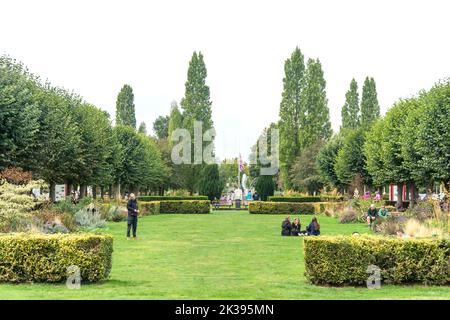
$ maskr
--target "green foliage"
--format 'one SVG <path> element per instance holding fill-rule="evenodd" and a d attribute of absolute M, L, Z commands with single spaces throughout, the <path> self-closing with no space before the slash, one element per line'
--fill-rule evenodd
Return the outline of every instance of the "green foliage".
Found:
<path fill-rule="evenodd" d="M 153 123 L 153 130 L 155 134 L 158 139 L 167 139 L 169 135 L 169 127 L 170 117 L 168 116 L 159 116 Z"/>
<path fill-rule="evenodd" d="M 329 183 L 332 187 L 341 187 L 342 184 L 337 175 L 335 169 L 336 162 L 338 153 L 342 147 L 344 142 L 343 134 L 339 134 L 335 135 L 330 139 L 327 142 L 320 150 L 317 156 L 316 163 L 317 168 L 319 173 L 322 177 L 322 179 Z"/>
<path fill-rule="evenodd" d="M 195 149 L 200 147 L 194 145 L 194 125 L 195 121 L 201 121 L 203 133 L 208 130 L 213 128 L 212 111 L 211 107 L 212 103 L 210 100 L 210 91 L 209 87 L 206 83 L 207 72 L 202 53 L 194 52 L 189 64 L 187 76 L 187 80 L 185 84 L 185 94 L 180 103 L 183 111 L 183 123 L 182 127 L 188 130 L 192 137 L 191 144 L 191 163 L 179 165 L 179 172 L 183 177 L 184 186 L 193 194 L 199 189 L 198 180 L 205 165 L 203 163 L 195 163 L 194 155 Z M 206 150 L 204 149 L 214 141 L 203 141 L 201 150 Z"/>
<path fill-rule="evenodd" d="M 36 102 L 35 96 L 39 89 L 38 79 L 27 70 L 26 67 L 7 56 L 4 55 L 0 57 L 0 171 L 10 166 L 14 166 L 21 167 L 28 170 L 33 168 L 30 157 L 35 153 L 35 148 L 37 141 L 37 136 L 39 129 L 39 118 L 42 112 Z"/>
<path fill-rule="evenodd" d="M 113 240 L 111 236 L 90 234 L 76 235 L 59 235 L 14 234 L 16 235 L 0 235 L 0 282 L 60 282 L 66 280 L 68 267 L 74 265 L 80 267 L 82 281 L 95 282 L 107 279 L 111 269 L 112 262 Z"/>
<path fill-rule="evenodd" d="M 116 106 L 116 125 L 120 125 L 129 126 L 136 129 L 136 121 L 135 110 L 133 88 L 129 85 L 125 84 L 122 88 L 117 97 Z"/>
<path fill-rule="evenodd" d="M 375 265 L 381 269 L 382 282 L 391 284 L 410 283 L 436 284 L 443 285 L 448 284 L 450 277 L 450 271 L 448 264 L 450 253 L 450 244 L 447 240 L 427 239 L 413 239 L 409 240 L 383 237 L 359 236 L 345 236 L 331 237 L 324 236 L 320 237 L 309 237 L 304 239 L 304 243 L 306 275 L 310 282 L 321 285 L 365 285 L 368 278 L 367 268 L 371 265 Z"/>
<path fill-rule="evenodd" d="M 260 175 L 256 180 L 255 188 L 256 190 L 259 194 L 261 198 L 261 200 L 266 201 L 268 196 L 273 196 L 275 188 L 275 184 L 273 180 L 273 177 L 269 175 Z"/>
<path fill-rule="evenodd" d="M 152 214 L 156 214 L 160 213 L 165 214 L 206 214 L 210 213 L 210 200 L 160 200 L 162 201 L 141 202 L 139 206 L 145 207 Z"/>
<path fill-rule="evenodd" d="M 304 81 L 305 70 L 304 57 L 299 48 L 297 46 L 290 58 L 286 60 L 284 66 L 285 76 L 283 79 L 283 90 L 279 113 L 280 118 L 279 122 L 280 136 L 280 173 L 285 187 L 290 188 L 291 186 L 289 176 L 290 171 L 295 159 L 300 154 L 300 140 L 299 135 L 301 114 L 303 113 L 301 101 L 301 93 L 305 84 Z"/>
<path fill-rule="evenodd" d="M 208 196 L 201 195 L 199 196 L 138 196 L 137 199 L 138 201 L 142 201 L 146 202 L 151 201 L 155 201 L 164 200 L 162 201 L 169 200 L 208 200 Z"/>
<path fill-rule="evenodd" d="M 308 59 L 305 77 L 305 86 L 302 95 L 301 101 L 302 105 L 302 112 L 300 120 L 300 131 L 299 133 L 301 149 L 310 146 L 318 140 L 325 140 L 331 137 L 332 131 L 329 115 L 328 102 L 326 95 L 326 83 L 321 64 L 319 60 Z"/>
<path fill-rule="evenodd" d="M 361 126 L 366 129 L 370 128 L 371 124 L 378 118 L 380 117 L 380 107 L 378 102 L 377 95 L 375 80 L 372 78 L 366 77 L 363 87 L 362 91 L 361 108 Z"/>
<path fill-rule="evenodd" d="M 342 124 L 341 128 L 348 129 L 357 129 L 360 124 L 359 103 L 358 86 L 356 80 L 353 78 L 350 84 L 350 87 L 345 96 L 346 97 L 346 101 L 341 111 Z"/>
<path fill-rule="evenodd" d="M 316 209 L 314 205 L 310 203 L 286 202 L 273 202 L 257 201 L 249 202 L 249 213 L 252 214 L 316 214 Z"/>
<path fill-rule="evenodd" d="M 367 172 L 365 166 L 366 159 L 363 152 L 363 148 L 365 139 L 365 133 L 363 129 L 358 129 L 356 130 L 349 130 L 344 133 L 344 137 L 343 144 L 337 155 L 334 169 L 339 180 L 342 184 L 349 185 L 356 176 L 360 176 L 366 184 L 370 184 L 370 177 Z"/>
<path fill-rule="evenodd" d="M 199 183 L 199 193 L 207 196 L 209 200 L 213 200 L 214 198 L 219 199 L 221 195 L 224 185 L 223 181 L 220 179 L 219 172 L 219 168 L 217 164 L 212 164 L 210 165 L 206 165 L 201 173 L 201 177 Z"/>
<path fill-rule="evenodd" d="M 138 132 L 144 135 L 147 135 L 147 131 L 145 122 L 141 122 L 140 126 L 139 124 Z"/>
<path fill-rule="evenodd" d="M 290 180 L 294 190 L 296 190 L 310 194 L 314 194 L 320 192 L 324 185 L 324 181 L 319 173 L 316 165 L 316 161 L 319 153 L 324 144 L 324 141 L 320 140 L 310 146 L 303 149 L 299 157 L 297 157 L 291 169 L 290 176 Z"/>
<path fill-rule="evenodd" d="M 118 180 L 120 180 L 125 189 L 132 190 L 155 190 L 164 179 L 167 170 L 162 160 L 161 155 L 157 147 L 155 142 L 148 137 L 138 133 L 132 128 L 128 126 L 116 126 L 113 131 L 117 138 L 117 140 L 120 144 L 123 151 L 123 159 L 116 169 L 116 175 Z"/>

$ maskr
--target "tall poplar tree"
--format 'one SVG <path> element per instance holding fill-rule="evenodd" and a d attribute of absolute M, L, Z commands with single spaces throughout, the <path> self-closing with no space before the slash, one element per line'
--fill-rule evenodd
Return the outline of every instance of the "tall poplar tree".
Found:
<path fill-rule="evenodd" d="M 194 164 L 194 156 L 195 148 L 200 146 L 194 146 L 194 125 L 195 121 L 201 121 L 202 125 L 203 133 L 207 130 L 213 127 L 211 103 L 210 98 L 210 91 L 209 87 L 206 83 L 207 72 L 202 53 L 194 52 L 189 64 L 187 78 L 185 85 L 185 94 L 181 101 L 181 106 L 183 110 L 183 127 L 190 131 L 192 142 L 191 150 L 192 154 L 191 160 L 193 164 L 187 165 L 187 180 L 186 178 L 187 187 L 191 194 L 197 191 L 198 187 L 198 178 L 201 174 L 204 164 Z M 202 142 L 202 149 L 211 142 L 209 142 Z"/>
<path fill-rule="evenodd" d="M 281 178 L 285 188 L 291 188 L 290 177 L 289 173 L 294 162 L 300 151 L 299 131 L 300 127 L 300 121 L 302 113 L 301 94 L 304 83 L 305 68 L 304 57 L 299 48 L 297 46 L 289 58 L 287 59 L 284 66 L 285 76 L 283 79 L 283 91 L 279 114 L 280 118 L 279 122 L 280 138 L 280 170 Z"/>
<path fill-rule="evenodd" d="M 325 140 L 332 136 L 332 130 L 329 115 L 328 101 L 326 95 L 326 82 L 324 78 L 322 67 L 319 59 L 315 60 L 309 59 L 307 63 L 307 68 L 305 78 L 305 86 L 302 92 L 301 102 L 303 111 L 300 120 L 300 130 L 299 134 L 300 142 L 300 148 L 302 149 L 312 145 L 312 144 L 321 139 Z"/>
<path fill-rule="evenodd" d="M 132 87 L 126 84 L 122 88 L 118 95 L 116 103 L 116 125 L 124 125 L 129 126 L 136 129 L 136 121 L 134 100 L 134 96 Z"/>
<path fill-rule="evenodd" d="M 378 102 L 377 95 L 375 80 L 372 78 L 366 77 L 363 87 L 362 91 L 361 108 L 361 125 L 365 128 L 370 127 L 374 120 L 380 117 L 380 107 Z"/>
<path fill-rule="evenodd" d="M 342 123 L 341 127 L 346 129 L 348 128 L 352 129 L 356 129 L 360 124 L 359 103 L 358 86 L 356 80 L 353 78 L 350 84 L 350 87 L 345 96 L 346 100 L 341 112 Z"/>

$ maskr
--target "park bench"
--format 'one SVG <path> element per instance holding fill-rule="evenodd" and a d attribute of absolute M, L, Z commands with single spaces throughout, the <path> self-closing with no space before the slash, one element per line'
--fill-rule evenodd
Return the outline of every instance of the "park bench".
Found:
<path fill-rule="evenodd" d="M 226 207 L 231 208 L 232 204 L 233 206 L 233 201 L 231 200 L 218 200 L 215 204 L 213 201 L 213 208 L 216 209 L 217 209 L 221 207 Z"/>

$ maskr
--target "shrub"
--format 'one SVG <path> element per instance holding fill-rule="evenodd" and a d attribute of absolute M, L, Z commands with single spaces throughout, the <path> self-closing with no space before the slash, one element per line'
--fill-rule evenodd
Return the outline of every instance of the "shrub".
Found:
<path fill-rule="evenodd" d="M 338 217 L 339 223 L 344 223 L 342 224 L 349 223 L 359 222 L 359 217 L 357 212 L 351 208 L 346 208 L 340 212 Z"/>
<path fill-rule="evenodd" d="M 444 285 L 450 282 L 450 270 L 448 264 L 450 253 L 450 244 L 449 240 L 429 239 L 402 239 L 373 236 L 366 236 L 309 237 L 304 239 L 305 265 L 305 274 L 311 283 L 323 285 L 365 285 L 369 274 L 365 272 L 370 265 L 374 265 L 380 268 L 383 282 L 392 284 L 409 283 L 416 283 Z"/>
<path fill-rule="evenodd" d="M 0 282 L 60 282 L 67 279 L 67 267 L 74 265 L 80 268 L 81 277 L 83 281 L 94 282 L 106 279 L 110 273 L 112 260 L 113 242 L 112 237 L 107 235 L 82 234 L 72 235 L 55 235 L 16 234 L 12 235 L 0 235 Z"/>
<path fill-rule="evenodd" d="M 343 197 L 341 196 L 304 196 L 284 197 L 270 196 L 269 198 L 268 196 L 268 201 L 275 202 L 328 202 L 339 201 L 343 201 Z"/>
<path fill-rule="evenodd" d="M 163 201 L 143 202 L 139 203 L 141 210 L 144 209 L 144 213 L 147 209 L 147 214 L 156 214 L 161 213 L 174 214 L 172 213 L 181 214 L 206 214 L 210 213 L 210 200 L 181 200 L 177 201 L 173 200 L 168 201 Z"/>
<path fill-rule="evenodd" d="M 249 203 L 249 213 L 254 214 L 315 214 L 316 210 L 314 205 L 309 203 L 282 202 L 270 202 L 254 201 Z"/>
<path fill-rule="evenodd" d="M 137 199 L 139 201 L 148 202 L 153 201 L 157 201 L 178 200 L 208 200 L 208 196 L 201 195 L 199 196 L 138 196 Z"/>
<path fill-rule="evenodd" d="M 86 230 L 91 230 L 99 228 L 102 228 L 106 226 L 106 222 L 103 218 L 102 220 L 101 214 L 97 211 L 98 212 L 93 212 L 87 209 L 82 209 L 75 213 L 74 217 L 77 224 L 77 225 Z"/>

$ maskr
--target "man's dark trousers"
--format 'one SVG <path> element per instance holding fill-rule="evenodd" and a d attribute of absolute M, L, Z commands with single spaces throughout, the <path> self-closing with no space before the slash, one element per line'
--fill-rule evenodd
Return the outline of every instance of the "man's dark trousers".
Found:
<path fill-rule="evenodd" d="M 133 216 L 129 215 L 128 218 L 127 233 L 127 237 L 130 237 L 130 230 L 132 227 L 133 237 L 136 237 L 137 222 L 138 218 L 137 216 Z"/>

